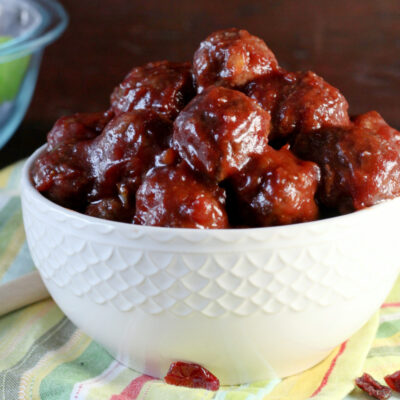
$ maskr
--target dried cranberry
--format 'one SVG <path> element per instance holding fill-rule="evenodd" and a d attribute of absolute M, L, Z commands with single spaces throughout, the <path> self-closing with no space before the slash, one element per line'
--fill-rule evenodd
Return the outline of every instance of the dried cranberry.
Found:
<path fill-rule="evenodd" d="M 201 388 L 209 390 L 217 391 L 220 385 L 218 379 L 213 374 L 203 367 L 197 364 L 193 363 L 188 363 L 179 361 L 171 364 L 168 372 L 164 379 L 166 383 L 178 386 L 183 386 L 193 388 Z"/>
<path fill-rule="evenodd" d="M 391 389 L 387 387 L 382 385 L 371 377 L 369 374 L 365 373 L 363 375 L 355 380 L 356 385 L 369 395 L 379 400 L 384 400 L 388 399 L 391 395 Z"/>
<path fill-rule="evenodd" d="M 397 392 L 400 392 L 400 370 L 399 370 L 390 375 L 388 375 L 384 377 L 385 381 L 390 388 Z"/>

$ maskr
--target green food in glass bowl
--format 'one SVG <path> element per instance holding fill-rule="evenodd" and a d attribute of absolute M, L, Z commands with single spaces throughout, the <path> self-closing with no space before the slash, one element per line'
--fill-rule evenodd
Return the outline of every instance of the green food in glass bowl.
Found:
<path fill-rule="evenodd" d="M 68 17 L 62 5 L 56 0 L 0 0 L 0 115 L 0 150 L 14 134 L 25 115 L 31 100 L 35 88 L 43 53 L 46 47 L 60 36 L 67 26 Z"/>
<path fill-rule="evenodd" d="M 23 57 L 7 62 L 0 64 L 0 104 L 4 102 L 13 100 L 17 95 L 22 81 L 24 77 L 29 64 L 30 56 L 23 56 Z M 0 46 L 13 38 L 5 36 L 0 36 Z"/>

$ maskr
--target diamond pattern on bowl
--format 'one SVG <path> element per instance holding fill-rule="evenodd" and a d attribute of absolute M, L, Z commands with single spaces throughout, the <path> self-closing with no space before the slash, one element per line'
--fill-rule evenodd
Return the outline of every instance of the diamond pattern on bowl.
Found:
<path fill-rule="evenodd" d="M 243 301 L 241 305 L 239 305 L 235 310 L 234 308 L 233 313 L 239 316 L 246 317 L 244 316 L 250 315 L 258 311 L 259 307 L 251 301 L 250 300 L 246 300 L 244 301 Z"/>
<path fill-rule="evenodd" d="M 181 281 L 192 293 L 197 293 L 205 289 L 210 282 L 213 282 L 213 279 L 208 279 L 203 276 L 202 277 L 201 270 L 197 271 L 199 272 L 191 272 L 186 275 L 182 278 L 181 277 Z"/>
<path fill-rule="evenodd" d="M 253 274 L 249 276 L 248 281 L 258 288 L 265 290 L 272 281 L 274 278 L 273 274 L 270 273 L 261 269 L 257 270 L 253 273 Z"/>
<path fill-rule="evenodd" d="M 173 306 L 177 303 L 177 300 L 175 299 L 165 292 L 160 292 L 160 294 L 154 297 L 153 298 L 156 303 L 161 307 L 166 308 L 170 308 Z"/>
<path fill-rule="evenodd" d="M 274 298 L 270 298 L 262 307 L 262 310 L 267 313 L 270 314 L 279 312 L 282 308 L 282 303 L 278 300 Z"/>
<path fill-rule="evenodd" d="M 35 199 L 23 202 L 28 238 L 33 258 L 43 277 L 77 296 L 84 296 L 98 304 L 111 304 L 122 312 L 137 308 L 150 315 L 168 312 L 181 316 L 200 313 L 208 317 L 218 317 L 225 314 L 247 316 L 260 312 L 271 314 L 287 309 L 298 312 L 311 307 L 327 307 L 338 301 L 347 301 L 364 290 L 369 290 L 369 280 L 361 276 L 355 265 L 361 265 L 364 275 L 375 274 L 377 282 L 383 272 L 375 266 L 392 261 L 379 259 L 373 252 L 352 252 L 354 245 L 372 246 L 379 238 L 368 235 L 368 226 L 362 218 L 350 226 L 339 219 L 330 221 L 330 228 L 321 223 L 275 229 L 216 231 L 210 232 L 145 228 L 120 224 L 117 230 L 106 221 L 99 221 L 74 213 L 66 216 L 61 208 L 53 207 L 49 209 Z"/>
<path fill-rule="evenodd" d="M 128 287 L 135 287 L 144 281 L 145 277 L 135 268 L 135 264 L 130 268 L 127 267 L 124 271 L 120 272 L 119 273 L 119 274 L 123 280 L 127 283 Z"/>
<path fill-rule="evenodd" d="M 231 270 L 236 276 L 242 279 L 247 279 L 248 277 L 253 275 L 257 271 L 257 267 L 255 265 L 248 261 L 247 257 L 241 256 L 242 257 L 238 257 L 238 260 L 234 267 Z"/>
<path fill-rule="evenodd" d="M 191 293 L 191 291 L 186 288 L 180 281 L 176 281 L 167 291 L 168 294 L 172 297 L 177 300 L 185 300 Z"/>
<path fill-rule="evenodd" d="M 203 314 L 209 317 L 219 317 L 223 315 L 227 312 L 227 310 L 219 304 L 215 302 L 210 302 L 203 310 Z"/>
<path fill-rule="evenodd" d="M 111 304 L 119 310 L 125 312 L 132 310 L 134 307 L 134 305 L 129 301 L 121 294 L 118 294 L 113 300 L 112 298 Z"/>
<path fill-rule="evenodd" d="M 127 290 L 129 287 L 128 283 L 123 279 L 122 278 L 118 273 L 114 273 L 108 280 L 108 284 L 109 284 L 111 288 L 113 288 L 116 292 L 123 291 Z"/>
<path fill-rule="evenodd" d="M 157 304 L 152 298 L 148 298 L 141 306 L 144 312 L 150 314 L 158 314 L 162 312 L 163 311 L 163 307 Z"/>
<path fill-rule="evenodd" d="M 235 293 L 235 292 L 242 282 L 242 279 L 241 279 L 230 272 L 226 272 L 216 279 L 216 281 L 220 287 L 227 292 Z"/>
<path fill-rule="evenodd" d="M 172 276 L 177 279 L 178 279 L 184 276 L 190 272 L 190 269 L 185 260 L 183 257 L 178 256 L 172 258 L 170 264 L 165 267 L 166 271 Z"/>
<path fill-rule="evenodd" d="M 166 272 L 162 270 L 161 269 L 158 273 L 153 275 L 151 279 L 152 283 L 161 291 L 159 292 L 167 291 L 173 285 L 175 281 L 173 277 L 172 277 Z"/>
<path fill-rule="evenodd" d="M 157 295 L 161 292 L 160 291 L 157 287 L 157 286 L 152 283 L 151 279 L 147 278 L 142 282 L 142 283 L 137 286 L 137 289 L 147 298 L 151 298 Z"/>
<path fill-rule="evenodd" d="M 135 287 L 131 287 L 125 291 L 121 293 L 126 301 L 129 302 L 132 306 L 137 306 L 145 302 L 146 300 L 146 296 Z"/>
<path fill-rule="evenodd" d="M 242 280 L 241 284 L 239 286 L 235 291 L 236 295 L 240 296 L 240 297 L 245 299 L 247 298 L 252 299 L 253 295 L 257 293 L 259 289 L 249 281 L 247 280 Z"/>
<path fill-rule="evenodd" d="M 196 293 L 192 293 L 185 301 L 186 305 L 193 309 L 193 310 L 200 311 L 204 310 L 208 305 L 210 300 Z"/>
<path fill-rule="evenodd" d="M 216 301 L 221 297 L 224 295 L 225 291 L 219 286 L 217 282 L 213 281 L 210 281 L 206 287 L 199 292 L 200 294 L 206 298 L 211 302 Z"/>
<path fill-rule="evenodd" d="M 186 304 L 182 302 L 178 302 L 171 307 L 171 311 L 175 314 L 183 317 L 184 316 L 190 315 L 193 311 L 193 309 L 189 306 Z"/>
<path fill-rule="evenodd" d="M 218 299 L 218 303 L 225 309 L 230 311 L 233 312 L 237 309 L 244 303 L 244 299 L 232 293 L 227 292 L 222 296 Z"/>

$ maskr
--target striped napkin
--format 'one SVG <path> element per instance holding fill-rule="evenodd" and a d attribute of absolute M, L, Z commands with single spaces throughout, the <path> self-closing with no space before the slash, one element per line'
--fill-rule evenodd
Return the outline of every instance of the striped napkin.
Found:
<path fill-rule="evenodd" d="M 67 399 L 108 400 L 201 400 L 213 399 L 218 400 L 302 400 L 311 398 L 316 400 L 367 399 L 358 389 L 354 390 L 354 379 L 365 370 L 383 383 L 383 376 L 400 369 L 400 279 L 382 308 L 360 331 L 333 351 L 327 359 L 308 371 L 281 381 L 267 381 L 232 387 L 223 387 L 217 392 L 170 386 L 160 381 L 129 369 L 112 358 L 100 345 L 93 341 L 69 321 L 52 300 L 45 300 L 6 315 L 0 318 L 0 400 L 28 399 L 59 400 Z M 34 268 L 24 237 L 18 189 L 19 178 L 22 164 L 18 163 L 0 172 L 0 285 L 19 278 Z"/>

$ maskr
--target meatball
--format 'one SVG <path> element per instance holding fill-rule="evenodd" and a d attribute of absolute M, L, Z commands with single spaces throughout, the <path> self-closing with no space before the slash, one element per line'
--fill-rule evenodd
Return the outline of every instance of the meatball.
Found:
<path fill-rule="evenodd" d="M 400 146 L 400 132 L 389 126 L 378 112 L 375 111 L 371 111 L 364 114 L 357 116 L 353 118 L 354 125 L 364 129 L 371 130 L 384 139 L 388 140 Z"/>
<path fill-rule="evenodd" d="M 92 180 L 89 171 L 90 169 L 87 163 L 86 156 L 86 143 L 81 142 L 76 144 L 62 144 L 53 149 L 49 149 L 40 155 L 34 162 L 31 175 L 32 180 L 36 188 L 52 201 L 62 206 L 80 211 L 83 211 L 86 205 L 86 197 L 87 191 L 92 187 Z"/>
<path fill-rule="evenodd" d="M 390 127 L 375 110 L 349 119 L 347 101 L 339 91 L 313 72 L 288 72 L 280 67 L 274 55 L 263 40 L 242 30 L 232 28 L 214 32 L 201 43 L 194 56 L 193 64 L 164 61 L 152 62 L 133 69 L 112 92 L 110 109 L 106 112 L 70 115 L 60 118 L 47 135 L 47 147 L 32 164 L 31 179 L 37 190 L 56 203 L 94 217 L 153 226 L 193 228 L 217 228 L 286 225 L 358 210 L 400 195 L 400 132 Z"/>
<path fill-rule="evenodd" d="M 136 195 L 136 211 L 134 222 L 143 225 L 189 228 L 228 228 L 228 219 L 224 208 L 225 202 L 225 191 L 213 183 L 205 183 L 198 180 L 190 169 L 184 162 L 176 166 L 165 166 L 152 169 L 145 178 Z"/>
<path fill-rule="evenodd" d="M 241 92 L 221 87 L 211 87 L 194 98 L 185 108 L 174 122 L 173 145 L 183 159 L 193 168 L 213 180 L 222 181 L 230 175 L 237 172 L 255 155 L 263 154 L 267 146 L 270 127 L 270 115 Z"/>
<path fill-rule="evenodd" d="M 134 207 L 131 207 L 123 202 L 120 198 L 116 197 L 117 198 L 108 198 L 102 199 L 92 202 L 88 205 L 86 209 L 85 214 L 95 217 L 105 219 L 123 222 L 131 222 L 133 218 L 134 214 Z"/>
<path fill-rule="evenodd" d="M 400 158 L 398 132 L 388 126 L 379 115 L 369 113 L 365 115 L 357 117 L 352 126 L 345 128 L 330 128 L 314 132 L 310 134 L 299 134 L 294 142 L 293 150 L 299 157 L 316 162 L 321 168 L 322 177 L 317 196 L 322 204 L 341 213 L 346 213 L 361 209 L 375 204 L 386 199 L 390 199 L 400 195 Z"/>
<path fill-rule="evenodd" d="M 288 139 L 293 134 L 299 132 L 308 132 L 324 128 L 336 126 L 347 126 L 351 123 L 348 114 L 348 104 L 345 98 L 339 91 L 313 72 L 309 71 L 294 73 L 278 73 L 270 77 L 262 77 L 248 84 L 244 90 L 247 95 L 257 101 L 264 109 L 270 113 L 272 126 L 270 140 Z"/>
<path fill-rule="evenodd" d="M 47 143 L 49 149 L 55 148 L 58 145 L 63 144 L 74 143 L 80 141 L 92 139 L 100 134 L 106 125 L 111 119 L 114 114 L 110 111 L 94 113 L 87 113 L 75 114 L 71 116 L 66 116 L 59 118 L 47 136 Z"/>
<path fill-rule="evenodd" d="M 111 96 L 111 101 L 112 107 L 116 115 L 135 110 L 151 110 L 167 118 L 173 120 L 180 111 L 195 94 L 190 63 L 177 63 L 165 61 L 147 63 L 143 66 L 134 68 L 126 77 L 122 83 L 115 89 Z"/>
<path fill-rule="evenodd" d="M 261 76 L 270 74 L 278 69 L 278 64 L 274 55 L 262 39 L 250 34 L 245 30 L 241 30 L 234 28 L 214 32 L 201 43 L 194 55 L 193 67 L 199 94 L 210 85 L 233 87 L 241 86 L 254 79 Z"/>
<path fill-rule="evenodd" d="M 319 167 L 315 163 L 300 160 L 286 148 L 282 148 L 278 151 L 271 148 L 266 154 L 252 161 L 243 172 L 233 176 L 230 180 L 230 184 L 236 196 L 236 203 L 235 212 L 240 211 L 243 223 L 260 226 L 282 225 L 310 221 L 317 219 L 319 214 L 319 210 L 314 198 L 320 177 Z"/>
<path fill-rule="evenodd" d="M 276 123 L 276 115 L 278 112 L 278 106 L 284 91 L 289 87 L 293 86 L 297 80 L 296 73 L 280 71 L 267 76 L 261 77 L 248 83 L 243 89 L 243 92 L 251 98 L 255 100 L 259 105 L 271 115 L 271 123 Z"/>
<path fill-rule="evenodd" d="M 88 153 L 88 158 L 95 184 L 89 198 L 93 201 L 117 196 L 123 199 L 128 207 L 132 207 L 132 200 L 144 174 L 152 167 L 156 156 L 168 147 L 172 127 L 170 121 L 150 111 L 141 110 L 121 114 L 110 121 L 101 134 L 92 141 Z"/>

